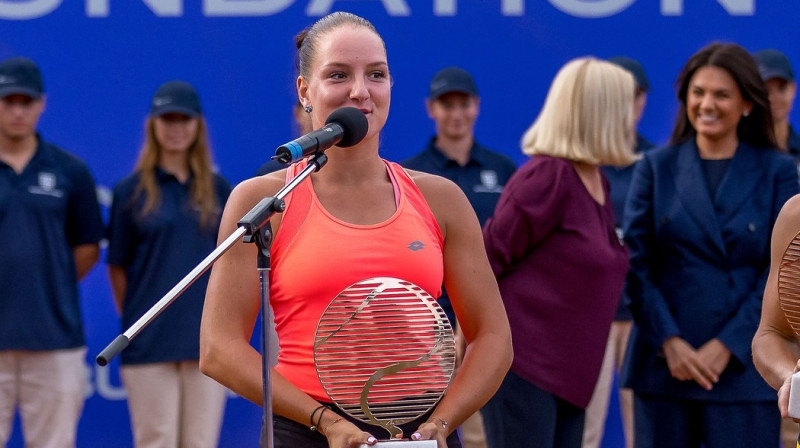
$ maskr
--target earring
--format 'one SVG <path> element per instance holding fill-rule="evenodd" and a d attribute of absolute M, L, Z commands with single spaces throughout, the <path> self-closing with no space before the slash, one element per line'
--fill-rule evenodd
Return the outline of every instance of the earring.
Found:
<path fill-rule="evenodd" d="M 745 110 L 743 113 L 743 117 L 748 117 L 751 111 L 749 110 Z"/>
<path fill-rule="evenodd" d="M 310 105 L 306 105 L 304 109 L 305 112 L 307 113 L 311 113 L 313 109 L 314 108 Z"/>

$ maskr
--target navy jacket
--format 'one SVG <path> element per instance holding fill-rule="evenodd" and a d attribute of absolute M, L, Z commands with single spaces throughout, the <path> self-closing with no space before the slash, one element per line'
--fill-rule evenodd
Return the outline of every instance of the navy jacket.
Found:
<path fill-rule="evenodd" d="M 623 383 L 639 393 L 672 398 L 724 402 L 775 401 L 776 394 L 759 376 L 751 360 L 751 341 L 759 321 L 763 291 L 769 266 L 771 231 L 781 206 L 798 191 L 797 170 L 791 158 L 774 150 L 755 148 L 741 142 L 714 197 L 710 197 L 696 143 L 692 141 L 647 152 L 636 166 L 625 210 L 625 239 L 631 255 L 631 267 L 626 287 L 635 321 L 623 370 Z M 716 337 L 732 352 L 730 362 L 712 391 L 706 391 L 694 382 L 676 380 L 671 377 L 662 349 L 663 343 L 672 336 L 679 336 L 696 348 Z"/>

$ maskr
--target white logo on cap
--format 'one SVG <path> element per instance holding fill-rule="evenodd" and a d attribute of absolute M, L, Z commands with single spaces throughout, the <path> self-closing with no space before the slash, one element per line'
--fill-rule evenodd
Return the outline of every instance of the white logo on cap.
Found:
<path fill-rule="evenodd" d="M 0 75 L 0 84 L 10 84 L 15 82 L 15 79 L 11 77 L 3 75 Z"/>
<path fill-rule="evenodd" d="M 437 90 L 443 87 L 447 86 L 448 82 L 447 80 L 442 80 L 431 83 L 431 87 L 430 85 L 431 90 Z"/>
<path fill-rule="evenodd" d="M 167 104 L 172 103 L 171 98 L 167 97 L 162 97 L 160 98 L 155 98 L 153 102 L 154 106 L 158 107 Z"/>

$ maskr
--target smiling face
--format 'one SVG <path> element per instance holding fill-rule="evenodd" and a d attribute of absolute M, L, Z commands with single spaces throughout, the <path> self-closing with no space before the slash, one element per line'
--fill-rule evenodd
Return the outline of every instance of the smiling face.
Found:
<path fill-rule="evenodd" d="M 157 117 L 154 119 L 154 133 L 162 151 L 171 153 L 186 152 L 195 141 L 197 137 L 199 121 L 198 117 L 190 117 L 186 115 L 178 113 L 168 113 Z"/>
<path fill-rule="evenodd" d="M 688 120 L 696 131 L 699 138 L 715 141 L 737 139 L 737 126 L 743 115 L 749 114 L 752 107 L 751 103 L 743 99 L 740 89 L 732 76 L 724 69 L 713 66 L 703 66 L 697 70 L 690 79 L 686 96 L 686 109 Z"/>
<path fill-rule="evenodd" d="M 479 111 L 479 98 L 465 93 L 455 92 L 450 92 L 427 102 L 428 116 L 435 121 L 437 136 L 455 140 L 472 137 L 475 124 Z"/>
<path fill-rule="evenodd" d="M 346 24 L 337 27 L 320 36 L 308 76 L 298 76 L 298 93 L 302 103 L 313 105 L 311 119 L 315 129 L 323 126 L 328 116 L 335 110 L 341 107 L 354 107 L 364 112 L 369 124 L 369 130 L 364 141 L 369 141 L 376 137 L 386 122 L 390 104 L 391 83 L 385 49 L 381 38 L 374 32 L 364 27 Z"/>

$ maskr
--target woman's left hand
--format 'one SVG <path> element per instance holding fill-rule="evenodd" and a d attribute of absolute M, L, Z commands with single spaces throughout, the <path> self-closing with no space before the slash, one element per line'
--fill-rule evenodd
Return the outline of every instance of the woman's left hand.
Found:
<path fill-rule="evenodd" d="M 437 448 L 448 448 L 446 440 L 447 432 L 442 426 L 435 421 L 429 421 L 420 425 L 416 432 L 412 434 L 410 438 L 412 441 L 417 440 L 437 440 Z"/>

